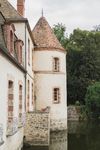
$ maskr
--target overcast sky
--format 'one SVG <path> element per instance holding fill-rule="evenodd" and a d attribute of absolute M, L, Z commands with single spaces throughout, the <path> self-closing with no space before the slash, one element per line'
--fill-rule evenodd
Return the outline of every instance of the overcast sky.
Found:
<path fill-rule="evenodd" d="M 38 20 L 41 16 L 42 8 L 44 9 L 44 15 L 48 21 L 51 26 L 51 28 L 54 24 L 61 23 L 65 25 L 67 30 L 67 33 L 70 33 L 74 30 L 72 29 L 78 28 L 91 30 L 93 26 L 98 25 L 100 24 L 100 0 L 24 0 L 26 1 L 25 11 L 25 17 L 27 17 L 29 21 L 32 30 Z M 16 1 L 18 0 L 9 0 L 14 7 L 16 7 Z"/>

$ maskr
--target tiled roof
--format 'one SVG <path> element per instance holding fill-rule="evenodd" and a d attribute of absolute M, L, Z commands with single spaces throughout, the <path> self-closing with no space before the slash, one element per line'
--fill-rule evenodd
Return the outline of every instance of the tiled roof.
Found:
<path fill-rule="evenodd" d="M 15 18 L 18 19 L 23 19 L 23 18 L 17 11 L 8 1 L 9 0 L 0 0 L 0 10 L 6 19 L 10 19 L 8 18 L 15 19 Z"/>
<path fill-rule="evenodd" d="M 0 44 L 4 46 L 5 47 L 6 46 L 5 43 L 4 35 L 3 30 L 3 25 L 5 21 L 5 19 L 0 11 Z"/>
<path fill-rule="evenodd" d="M 41 17 L 37 23 L 35 27 L 32 32 L 33 34 L 34 41 L 36 45 L 36 49 L 41 48 L 45 48 L 49 49 L 47 48 L 63 50 L 65 49 L 63 48 L 53 32 L 53 31 L 44 17 Z"/>

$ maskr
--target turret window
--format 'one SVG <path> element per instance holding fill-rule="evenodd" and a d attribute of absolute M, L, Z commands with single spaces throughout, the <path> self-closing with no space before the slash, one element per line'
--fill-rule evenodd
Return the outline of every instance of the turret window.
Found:
<path fill-rule="evenodd" d="M 59 58 L 58 57 L 54 57 L 53 60 L 53 71 L 58 72 L 60 71 L 60 65 Z"/>
<path fill-rule="evenodd" d="M 53 101 L 55 104 L 60 103 L 60 89 L 58 88 L 54 88 L 53 91 Z"/>

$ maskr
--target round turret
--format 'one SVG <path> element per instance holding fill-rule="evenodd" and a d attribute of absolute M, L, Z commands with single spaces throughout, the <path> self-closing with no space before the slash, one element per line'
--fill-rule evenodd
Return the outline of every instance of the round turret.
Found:
<path fill-rule="evenodd" d="M 62 129 L 62 130 L 67 128 L 67 99 L 66 92 L 67 94 L 66 85 L 66 53 L 64 49 L 61 45 L 57 39 L 48 23 L 44 17 L 41 17 L 33 30 L 33 35 L 35 44 L 34 61 L 35 81 L 35 92 L 36 104 L 36 108 L 37 110 L 41 110 L 43 111 L 49 108 L 50 108 L 51 127 L 51 131 L 52 130 Z"/>

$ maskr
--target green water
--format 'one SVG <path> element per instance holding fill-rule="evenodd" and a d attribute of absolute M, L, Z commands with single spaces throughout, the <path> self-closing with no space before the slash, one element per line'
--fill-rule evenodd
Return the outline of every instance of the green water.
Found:
<path fill-rule="evenodd" d="M 100 121 L 90 121 L 88 122 L 68 122 L 68 150 L 100 150 Z"/>

